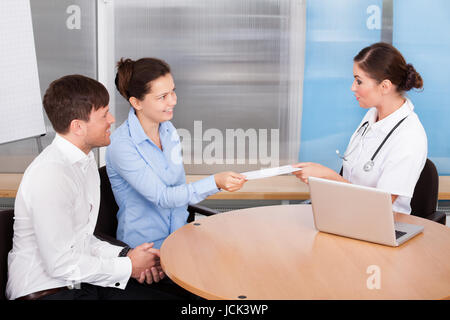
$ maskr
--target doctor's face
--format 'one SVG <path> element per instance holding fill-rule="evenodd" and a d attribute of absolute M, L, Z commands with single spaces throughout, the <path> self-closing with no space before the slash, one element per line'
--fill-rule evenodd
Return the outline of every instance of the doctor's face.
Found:
<path fill-rule="evenodd" d="M 353 68 L 354 80 L 351 87 L 352 92 L 354 92 L 356 99 L 359 103 L 360 107 L 364 108 L 368 108 L 375 107 L 379 105 L 382 97 L 380 88 L 381 86 L 377 81 L 373 79 L 360 68 L 355 62 Z"/>

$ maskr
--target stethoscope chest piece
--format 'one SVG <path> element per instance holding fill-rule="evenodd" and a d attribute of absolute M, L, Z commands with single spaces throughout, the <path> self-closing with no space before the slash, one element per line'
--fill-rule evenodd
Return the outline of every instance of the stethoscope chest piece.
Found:
<path fill-rule="evenodd" d="M 363 170 L 367 172 L 368 172 L 372 170 L 374 166 L 374 162 L 373 160 L 369 160 L 363 167 Z"/>
<path fill-rule="evenodd" d="M 374 165 L 374 160 L 376 156 L 389 137 L 394 131 L 407 117 L 408 116 L 406 116 L 397 123 L 391 130 L 384 139 L 372 156 L 371 159 L 364 164 L 363 169 L 365 172 L 369 172 L 373 169 Z M 336 152 L 340 158 L 341 157 L 344 161 L 347 161 L 346 157 L 349 154 L 354 151 L 352 151 L 348 154 L 344 154 L 344 156 L 340 156 L 338 150 L 336 150 Z M 364 127 L 368 125 L 368 121 L 367 121 L 358 129 L 357 133 L 358 132 Z M 366 128 L 365 128 L 363 133 L 362 133 L 361 137 L 363 136 L 366 130 Z"/>

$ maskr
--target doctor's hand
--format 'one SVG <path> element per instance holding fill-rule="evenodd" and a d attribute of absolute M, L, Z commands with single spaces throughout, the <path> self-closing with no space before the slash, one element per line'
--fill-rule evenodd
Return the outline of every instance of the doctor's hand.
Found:
<path fill-rule="evenodd" d="M 216 184 L 219 189 L 222 189 L 227 191 L 232 192 L 236 191 L 242 188 L 243 185 L 246 181 L 245 176 L 242 175 L 238 173 L 233 172 L 229 171 L 231 172 L 222 172 L 214 175 L 214 177 Z"/>
<path fill-rule="evenodd" d="M 327 179 L 336 180 L 341 180 L 337 176 L 341 177 L 333 170 L 317 163 L 305 162 L 303 163 L 298 163 L 291 166 L 297 168 L 302 168 L 302 170 L 296 171 L 291 174 L 295 174 L 294 175 L 308 185 L 308 179 L 310 176 Z"/>

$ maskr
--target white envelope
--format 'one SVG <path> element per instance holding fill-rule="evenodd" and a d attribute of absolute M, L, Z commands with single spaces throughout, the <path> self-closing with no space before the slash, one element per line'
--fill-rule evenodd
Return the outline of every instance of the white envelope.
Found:
<path fill-rule="evenodd" d="M 293 168 L 290 164 L 285 166 L 263 169 L 240 173 L 245 176 L 246 176 L 247 180 L 251 180 L 265 178 L 289 173 L 297 171 L 302 170 L 301 168 Z"/>

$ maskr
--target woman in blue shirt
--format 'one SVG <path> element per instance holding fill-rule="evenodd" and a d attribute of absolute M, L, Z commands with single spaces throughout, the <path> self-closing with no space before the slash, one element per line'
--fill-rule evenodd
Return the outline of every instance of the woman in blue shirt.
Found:
<path fill-rule="evenodd" d="M 119 207 L 117 238 L 134 247 L 146 242 L 153 242 L 155 248 L 159 248 L 167 236 L 186 223 L 188 214 L 187 209 L 188 204 L 199 202 L 223 189 L 232 192 L 240 189 L 245 181 L 245 177 L 235 172 L 222 172 L 186 185 L 185 173 L 182 161 L 180 141 L 175 128 L 170 121 L 173 117 L 173 111 L 177 101 L 174 82 L 168 64 L 161 60 L 152 58 L 143 58 L 136 61 L 129 59 L 121 59 L 117 65 L 118 69 L 115 81 L 118 91 L 131 105 L 128 118 L 111 136 L 111 143 L 106 150 L 106 166 L 114 195 Z"/>

